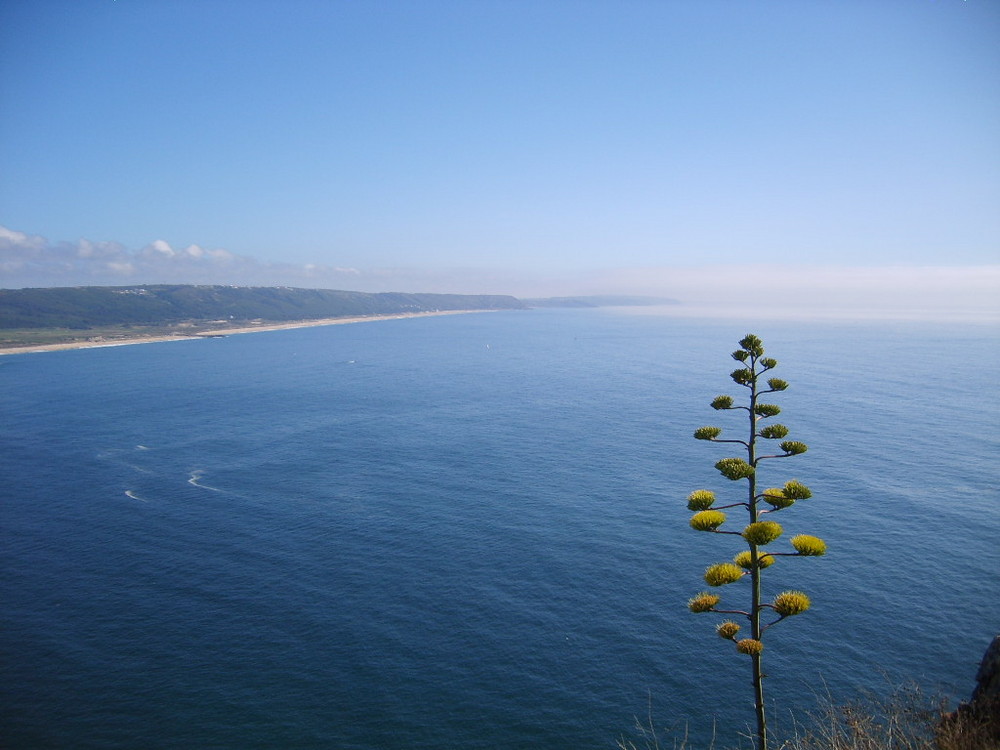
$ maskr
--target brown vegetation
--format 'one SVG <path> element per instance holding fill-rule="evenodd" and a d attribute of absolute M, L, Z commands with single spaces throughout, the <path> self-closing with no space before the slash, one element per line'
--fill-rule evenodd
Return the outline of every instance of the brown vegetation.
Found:
<path fill-rule="evenodd" d="M 790 732 L 775 732 L 781 739 L 773 744 L 779 750 L 1000 750 L 1000 699 L 990 698 L 949 712 L 945 701 L 931 697 L 913 684 L 893 689 L 888 697 L 880 698 L 868 695 L 841 705 L 825 698 L 820 707 L 793 721 Z M 634 737 L 620 737 L 617 742 L 618 750 L 694 750 L 686 732 L 667 729 L 657 730 L 650 715 L 645 721 L 636 721 Z M 745 742 L 724 750 L 747 750 L 754 747 L 754 737 L 748 735 Z M 714 737 L 706 750 L 713 750 L 716 746 Z"/>

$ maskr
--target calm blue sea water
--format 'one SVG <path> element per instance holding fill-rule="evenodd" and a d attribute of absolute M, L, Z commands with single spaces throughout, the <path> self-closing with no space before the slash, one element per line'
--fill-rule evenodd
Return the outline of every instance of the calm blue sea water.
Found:
<path fill-rule="evenodd" d="M 696 487 L 738 492 L 711 467 L 728 450 L 689 438 L 698 425 L 734 423 L 707 406 L 714 395 L 731 392 L 729 353 L 747 329 L 760 334 L 792 388 L 777 398 L 793 437 L 809 443 L 810 453 L 762 469 L 768 486 L 796 476 L 816 495 L 782 514 L 787 531 L 826 537 L 832 552 L 824 559 L 784 560 L 769 570 L 768 589 L 802 588 L 813 594 L 814 610 L 768 632 L 767 666 L 770 697 L 807 708 L 815 690 L 844 696 L 904 675 L 956 696 L 968 694 L 982 651 L 1000 628 L 1000 502 L 995 473 L 1000 445 L 1000 330 L 976 325 L 706 321 L 592 310 L 495 313 L 312 328 L 210 340 L 0 357 L 0 531 L 2 535 L 1 745 L 8 748 L 609 748 L 650 705 L 658 727 L 687 722 L 697 743 L 710 734 L 714 715 L 727 743 L 750 719 L 749 665 L 713 634 L 714 616 L 688 614 L 686 600 L 702 588 L 701 570 L 739 550 L 733 541 L 689 530 L 685 498 Z"/>

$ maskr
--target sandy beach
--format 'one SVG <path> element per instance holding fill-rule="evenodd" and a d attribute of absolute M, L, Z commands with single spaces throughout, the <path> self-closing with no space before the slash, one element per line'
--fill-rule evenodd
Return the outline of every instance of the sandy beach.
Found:
<path fill-rule="evenodd" d="M 0 348 L 0 355 L 21 354 L 87 348 L 94 348 L 174 341 L 182 341 L 278 330 L 402 319 L 483 312 L 493 312 L 493 310 L 449 310 L 439 311 L 315 319 L 274 323 L 265 323 L 236 328 L 211 328 L 187 334 L 176 334 L 160 336 L 139 336 L 132 338 L 81 341 L 51 344 Z"/>

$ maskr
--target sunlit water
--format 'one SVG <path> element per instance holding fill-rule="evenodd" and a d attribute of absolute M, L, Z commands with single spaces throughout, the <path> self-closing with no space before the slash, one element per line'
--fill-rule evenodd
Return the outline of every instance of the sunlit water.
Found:
<path fill-rule="evenodd" d="M 803 588 L 813 596 L 813 610 L 767 633 L 768 695 L 779 704 L 808 708 L 816 691 L 842 696 L 904 676 L 956 697 L 968 694 L 982 652 L 1000 627 L 1000 507 L 994 470 L 1000 442 L 998 329 L 994 326 L 872 322 L 709 321 L 586 310 L 510 312 L 335 326 L 195 341 L 0 357 L 3 657 L 0 666 L 3 747 L 144 748 L 607 748 L 651 707 L 657 726 L 687 725 L 696 743 L 711 735 L 713 718 L 727 743 L 751 720 L 748 662 L 713 634 L 714 616 L 689 614 L 685 601 L 702 588 L 703 567 L 738 552 L 734 538 L 692 532 L 684 499 L 696 487 L 738 493 L 711 465 L 731 451 L 689 437 L 702 424 L 743 425 L 707 406 L 717 393 L 734 393 L 729 353 L 748 329 L 760 334 L 792 389 L 776 397 L 793 438 L 809 443 L 810 453 L 762 467 L 766 487 L 796 476 L 816 495 L 779 515 L 788 532 L 823 535 L 831 550 L 825 559 L 785 559 L 767 571 L 769 592 Z M 738 584 L 722 592 L 736 605 L 746 589 Z"/>

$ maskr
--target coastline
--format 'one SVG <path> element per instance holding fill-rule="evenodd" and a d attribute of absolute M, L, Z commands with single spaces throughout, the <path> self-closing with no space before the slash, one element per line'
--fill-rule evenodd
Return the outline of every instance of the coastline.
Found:
<path fill-rule="evenodd" d="M 259 332 L 311 327 L 414 318 L 486 312 L 495 312 L 495 310 L 445 310 L 436 311 L 363 316 L 354 316 L 318 319 L 310 319 L 277 323 L 264 323 L 236 328 L 211 328 L 188 334 L 176 334 L 157 336 L 139 336 L 132 338 L 86 341 L 79 341 L 18 347 L 0 347 L 0 356 L 9 355 L 91 348 L 103 348 L 137 344 L 156 343 L 214 338 Z"/>

